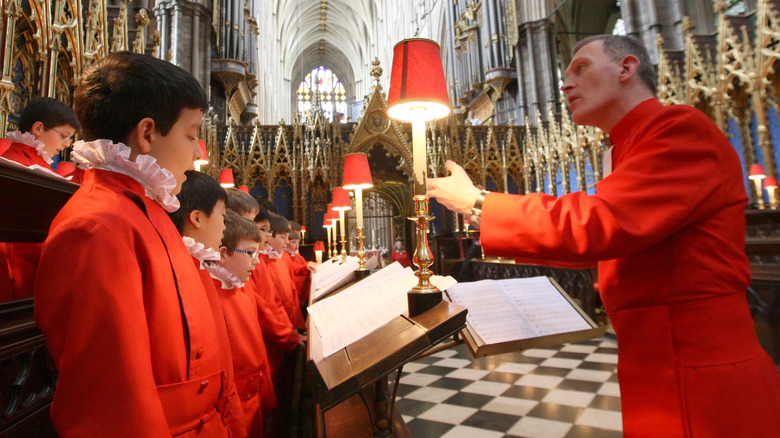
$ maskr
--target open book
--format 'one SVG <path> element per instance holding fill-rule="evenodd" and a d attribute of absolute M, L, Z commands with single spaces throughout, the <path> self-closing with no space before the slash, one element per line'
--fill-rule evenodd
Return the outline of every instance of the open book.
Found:
<path fill-rule="evenodd" d="M 327 357 L 377 329 L 407 311 L 407 292 L 417 284 L 418 280 L 411 268 L 403 268 L 397 261 L 337 293 L 327 297 L 309 306 L 307 310 L 311 320 L 316 326 L 321 336 L 323 355 Z M 434 276 L 429 280 L 442 290 L 457 282 L 451 277 Z"/>
<path fill-rule="evenodd" d="M 573 342 L 601 336 L 605 333 L 606 327 L 600 327 L 591 320 L 550 277 L 533 277 L 501 280 L 487 280 L 453 285 L 446 292 L 454 302 L 468 308 L 467 321 L 464 337 L 472 353 L 477 357 L 525 349 L 556 345 L 565 342 Z"/>
<path fill-rule="evenodd" d="M 348 256 L 345 263 L 340 263 L 340 257 L 332 258 L 314 266 L 311 276 L 310 297 L 311 303 L 315 303 L 340 287 L 354 280 L 355 278 L 354 272 L 360 266 L 357 257 Z"/>

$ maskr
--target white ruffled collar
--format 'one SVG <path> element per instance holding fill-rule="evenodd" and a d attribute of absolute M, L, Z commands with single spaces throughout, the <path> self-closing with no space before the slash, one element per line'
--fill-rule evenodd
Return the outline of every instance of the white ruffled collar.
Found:
<path fill-rule="evenodd" d="M 222 289 L 229 290 L 243 287 L 245 283 L 240 281 L 238 278 L 221 265 L 211 262 L 205 262 L 204 267 L 211 276 L 213 278 L 221 281 Z"/>
<path fill-rule="evenodd" d="M 273 259 L 276 259 L 281 258 L 281 254 L 269 245 L 268 245 L 265 250 L 258 251 L 262 254 L 266 254 L 269 258 Z"/>
<path fill-rule="evenodd" d="M 179 200 L 170 193 L 176 186 L 176 180 L 172 173 L 158 164 L 156 158 L 145 154 L 139 154 L 134 162 L 129 161 L 131 151 L 129 147 L 122 143 L 114 143 L 109 140 L 102 139 L 89 142 L 79 141 L 74 143 L 71 157 L 76 163 L 89 164 L 94 168 L 108 170 L 124 174 L 134 179 L 144 187 L 146 196 L 156 201 L 168 212 L 175 212 L 180 206 Z"/>
<path fill-rule="evenodd" d="M 220 260 L 220 256 L 219 252 L 211 248 L 206 248 L 204 244 L 196 241 L 192 238 L 188 236 L 183 236 L 182 238 L 191 256 L 199 260 L 201 269 L 205 269 L 205 261 L 216 261 Z"/>
<path fill-rule="evenodd" d="M 293 251 L 287 248 L 284 248 L 284 252 L 285 251 L 293 257 L 294 257 L 298 254 L 299 250 Z"/>
<path fill-rule="evenodd" d="M 45 149 L 45 145 L 33 134 L 29 132 L 11 131 L 6 134 L 7 138 L 15 142 L 27 145 L 34 148 L 39 156 L 49 165 L 53 164 L 53 159 L 49 153 Z"/>

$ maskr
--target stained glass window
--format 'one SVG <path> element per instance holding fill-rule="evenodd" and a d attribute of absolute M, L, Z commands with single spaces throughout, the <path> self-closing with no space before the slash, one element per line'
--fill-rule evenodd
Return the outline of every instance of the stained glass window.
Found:
<path fill-rule="evenodd" d="M 321 66 L 312 70 L 304 79 L 300 84 L 297 91 L 298 99 L 298 113 L 304 121 L 315 111 L 319 108 L 322 112 L 323 116 L 331 123 L 335 114 L 346 115 L 347 107 L 345 89 L 337 76 L 327 68 Z"/>

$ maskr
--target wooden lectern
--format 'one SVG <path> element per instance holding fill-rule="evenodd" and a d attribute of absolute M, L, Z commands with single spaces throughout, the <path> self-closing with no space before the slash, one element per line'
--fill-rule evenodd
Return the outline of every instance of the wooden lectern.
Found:
<path fill-rule="evenodd" d="M 432 309 L 411 319 L 407 313 L 397 317 L 389 323 L 328 357 L 323 357 L 321 337 L 315 324 L 309 323 L 308 365 L 316 408 L 318 437 L 340 437 L 409 436 L 405 423 L 396 410 L 390 419 L 390 403 L 387 399 L 387 375 L 414 359 L 439 342 L 453 335 L 465 326 L 466 308 L 444 300 Z"/>

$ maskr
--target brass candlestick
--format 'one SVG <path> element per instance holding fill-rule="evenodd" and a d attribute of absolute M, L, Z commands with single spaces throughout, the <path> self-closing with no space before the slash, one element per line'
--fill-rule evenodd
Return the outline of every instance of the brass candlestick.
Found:
<path fill-rule="evenodd" d="M 429 279 L 434 274 L 428 269 L 434 259 L 430 251 L 427 237 L 428 221 L 434 217 L 429 215 L 429 198 L 425 195 L 415 195 L 413 199 L 416 216 L 409 217 L 410 220 L 416 221 L 416 231 L 417 239 L 415 251 L 413 257 L 413 262 L 419 269 L 414 273 L 418 278 L 418 284 L 407 293 L 409 314 L 410 317 L 419 315 L 434 307 L 442 301 L 442 293 L 437 287 L 430 283 Z"/>
<path fill-rule="evenodd" d="M 358 271 L 366 271 L 366 265 L 364 244 L 363 227 L 358 225 L 357 230 L 358 248 L 357 253 L 359 265 Z"/>

